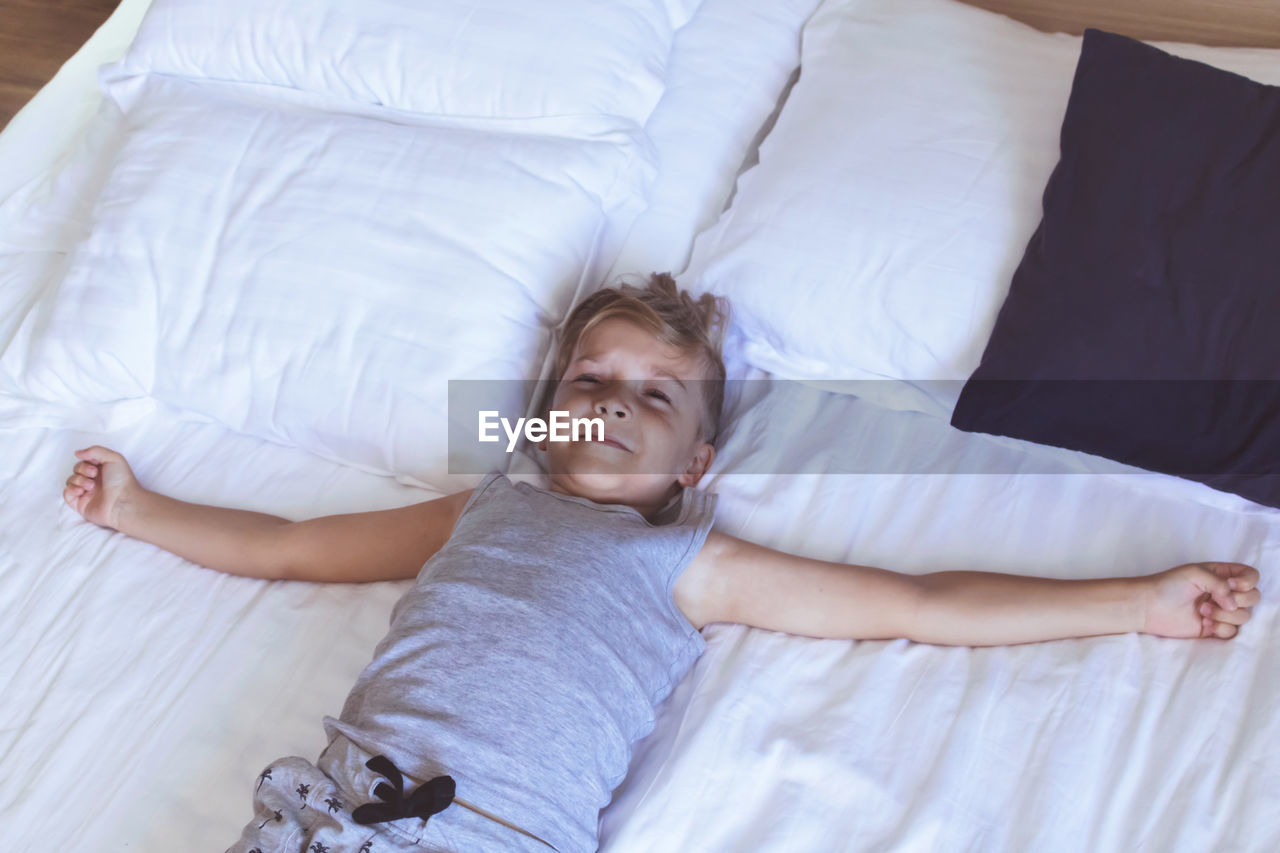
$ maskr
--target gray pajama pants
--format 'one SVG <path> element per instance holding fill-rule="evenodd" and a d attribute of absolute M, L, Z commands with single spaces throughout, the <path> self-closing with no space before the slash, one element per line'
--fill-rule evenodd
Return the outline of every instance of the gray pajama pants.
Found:
<path fill-rule="evenodd" d="M 455 802 L 427 819 L 412 817 L 365 825 L 353 821 L 352 810 L 366 803 L 382 802 L 372 791 L 389 779 L 365 766 L 371 756 L 340 735 L 332 741 L 315 763 L 296 756 L 280 758 L 260 773 L 253 797 L 255 816 L 226 853 L 473 853 L 553 853 L 551 846 Z M 422 780 L 404 776 L 405 794 L 422 784 Z"/>

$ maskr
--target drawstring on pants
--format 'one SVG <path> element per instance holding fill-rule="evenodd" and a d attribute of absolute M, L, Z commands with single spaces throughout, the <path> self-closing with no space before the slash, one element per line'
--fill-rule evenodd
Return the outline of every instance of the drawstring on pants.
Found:
<path fill-rule="evenodd" d="M 404 794 L 404 781 L 400 770 L 384 755 L 377 755 L 365 763 L 367 767 L 385 777 L 390 783 L 380 782 L 372 793 L 385 802 L 364 804 L 352 811 L 352 819 L 358 824 L 367 825 L 409 817 L 417 817 L 426 820 L 445 809 L 453 802 L 456 790 L 455 781 L 451 776 L 445 775 L 435 777 L 423 783 L 406 798 Z"/>
<path fill-rule="evenodd" d="M 431 816 L 443 811 L 453 802 L 489 818 L 537 841 L 554 851 L 558 849 L 532 833 L 462 800 L 455 800 L 456 787 L 454 778 L 447 775 L 437 776 L 425 782 L 405 798 L 403 775 L 390 759 L 382 754 L 368 760 L 364 766 L 385 777 L 390 782 L 380 782 L 372 792 L 384 802 L 363 804 L 352 811 L 352 819 L 357 823 L 363 825 L 385 822 L 407 817 L 418 817 L 425 821 Z"/>

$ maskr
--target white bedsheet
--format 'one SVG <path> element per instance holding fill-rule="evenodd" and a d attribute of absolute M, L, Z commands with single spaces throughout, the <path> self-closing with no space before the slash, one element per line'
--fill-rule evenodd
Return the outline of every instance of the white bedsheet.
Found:
<path fill-rule="evenodd" d="M 1272 653 L 1278 638 L 1274 593 L 1280 529 L 1276 512 L 1239 501 L 1231 508 L 1206 487 L 1146 473 L 877 474 L 733 475 L 783 436 L 768 427 L 790 416 L 771 405 L 778 390 L 742 417 L 707 487 L 720 492 L 719 528 L 785 551 L 909 572 L 980 570 L 1068 578 L 1150 574 L 1188 561 L 1239 560 L 1261 568 L 1262 601 L 1234 640 L 1180 640 L 1128 634 L 989 648 L 931 646 L 902 640 L 853 642 L 799 637 L 722 623 L 707 626 L 708 650 L 666 704 L 603 820 L 604 849 L 638 851 L 653 837 L 670 839 L 670 849 L 706 851 L 1113 851 L 1274 850 L 1280 838 L 1279 670 Z M 814 431 L 780 451 L 780 470 L 854 470 L 874 459 L 932 456 L 932 471 L 963 463 L 967 470 L 1070 469 L 1051 448 L 1014 449 L 923 415 L 893 412 L 850 397 L 824 394 Z"/>
<path fill-rule="evenodd" d="M 1163 475 L 1118 473 L 1090 457 L 963 433 L 924 415 L 883 410 L 843 394 L 796 399 L 790 385 L 776 387 L 747 412 L 726 412 L 733 424 L 707 487 L 720 493 L 719 529 L 787 551 L 911 572 L 969 568 L 1070 578 L 1146 574 L 1196 559 L 1240 560 L 1261 568 L 1262 602 L 1234 640 L 1170 640 L 1133 634 L 984 649 L 940 647 L 897 641 L 818 640 L 720 623 L 706 626 L 707 652 L 659 711 L 657 727 L 637 748 L 631 772 L 602 814 L 602 851 L 645 851 L 1270 851 L 1280 846 L 1280 696 L 1274 575 L 1280 543 L 1279 512 Z M 391 607 L 408 582 L 352 586 L 262 582 L 217 573 L 81 520 L 59 497 L 76 448 L 99 442 L 125 453 L 144 484 L 178 498 L 298 517 L 399 506 L 436 495 L 161 407 L 116 432 L 68 430 L 59 423 L 126 423 L 140 413 L 103 409 L 49 413 L 46 427 L 0 431 L 0 795 L 0 824 L 7 849 L 19 851 L 223 850 L 249 818 L 253 782 L 262 766 L 284 754 L 314 758 L 324 745 L 320 716 L 334 713 L 385 631 Z M 32 135 L 0 135 L 0 162 L 20 164 L 35 178 L 57 161 Z M 822 474 L 926 453 L 934 470 L 1023 470 L 1012 474 Z M 42 116 L 84 94 L 43 95 Z M 145 0 L 125 0 L 119 12 L 141 14 Z M 805 474 L 734 474 L 743 470 L 801 471 Z"/>
<path fill-rule="evenodd" d="M 708 486 L 720 494 L 719 528 L 784 550 L 911 572 L 975 569 L 1064 577 L 1146 574 L 1196 559 L 1240 560 L 1261 567 L 1263 600 L 1234 640 L 1173 640 L 1133 634 L 977 649 L 885 641 L 819 640 L 716 622 L 704 628 L 708 650 L 661 710 L 655 732 L 638 744 L 631 772 L 602 814 L 603 851 L 1132 850 L 1268 850 L 1280 835 L 1280 763 L 1273 745 L 1280 734 L 1273 569 L 1280 541 L 1274 510 L 1224 508 L 1147 488 L 1147 474 L 1123 478 L 1097 474 L 733 475 L 759 454 L 777 451 L 775 390 L 737 420 Z M 250 817 L 251 783 L 262 766 L 286 753 L 314 758 L 323 746 L 320 716 L 336 711 L 382 633 L 404 582 L 356 586 L 260 582 L 206 570 L 154 547 L 84 522 L 59 499 L 76 448 L 99 442 L 125 453 L 144 485 L 181 498 L 298 518 L 402 505 L 433 494 L 161 409 L 117 434 L 44 429 L 0 433 L 0 607 L 2 622 L 0 820 L 12 849 L 169 851 L 185 844 L 222 850 Z M 822 407 L 837 425 L 783 448 L 778 461 L 794 471 L 841 464 L 839 447 L 889 455 L 927 446 L 987 456 L 994 467 L 1009 450 L 922 415 L 886 411 L 845 395 L 825 395 Z"/>

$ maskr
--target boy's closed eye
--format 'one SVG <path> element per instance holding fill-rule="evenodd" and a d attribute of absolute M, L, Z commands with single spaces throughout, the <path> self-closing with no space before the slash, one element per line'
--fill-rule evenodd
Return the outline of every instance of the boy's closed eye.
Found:
<path fill-rule="evenodd" d="M 664 393 L 656 389 L 650 389 L 647 393 L 652 397 L 659 399 L 669 404 L 672 403 L 671 399 Z M 595 376 L 588 374 L 582 374 L 575 381 L 594 383 L 600 382 Z"/>

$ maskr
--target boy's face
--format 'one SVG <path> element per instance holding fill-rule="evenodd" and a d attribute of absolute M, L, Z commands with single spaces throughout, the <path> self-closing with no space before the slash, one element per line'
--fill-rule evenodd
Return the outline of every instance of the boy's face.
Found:
<path fill-rule="evenodd" d="M 600 322 L 579 339 L 555 394 L 551 409 L 568 412 L 570 418 L 602 418 L 606 441 L 544 442 L 537 445 L 547 452 L 552 491 L 585 497 L 597 502 L 628 504 L 648 517 L 671 499 L 675 484 L 695 486 L 714 458 L 714 447 L 698 437 L 698 426 L 705 407 L 701 385 L 704 369 L 698 357 L 663 345 L 653 334 L 631 321 L 614 317 Z"/>

